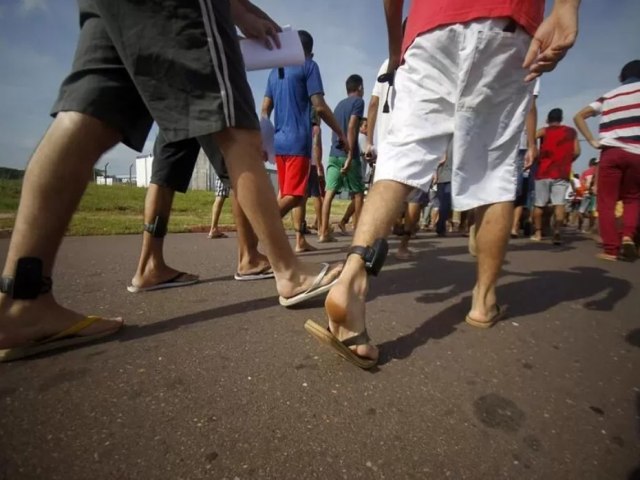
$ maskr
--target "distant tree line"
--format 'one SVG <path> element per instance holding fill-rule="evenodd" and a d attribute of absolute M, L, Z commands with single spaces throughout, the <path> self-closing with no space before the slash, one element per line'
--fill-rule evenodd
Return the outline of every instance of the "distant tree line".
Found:
<path fill-rule="evenodd" d="M 23 170 L 15 169 L 4 167 L 0 167 L 0 180 L 19 180 L 23 179 L 25 171 Z M 94 169 L 94 179 L 96 175 L 103 175 L 105 171 L 98 169 Z"/>
<path fill-rule="evenodd" d="M 5 180 L 19 180 L 23 178 L 24 174 L 24 170 L 12 169 L 13 168 L 0 167 L 0 179 Z"/>

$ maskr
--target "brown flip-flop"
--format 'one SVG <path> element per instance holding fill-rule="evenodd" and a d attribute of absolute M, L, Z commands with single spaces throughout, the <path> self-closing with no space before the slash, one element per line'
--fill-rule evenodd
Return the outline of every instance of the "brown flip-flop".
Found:
<path fill-rule="evenodd" d="M 496 313 L 492 316 L 490 320 L 484 321 L 479 321 L 472 318 L 468 315 L 466 316 L 465 321 L 469 324 L 475 327 L 487 329 L 490 328 L 503 318 L 506 312 L 506 307 L 498 305 L 496 305 Z"/>
<path fill-rule="evenodd" d="M 304 325 L 306 331 L 319 341 L 333 349 L 340 356 L 351 363 L 363 369 L 371 369 L 377 364 L 377 360 L 359 356 L 348 347 L 369 344 L 370 344 L 370 339 L 366 330 L 341 342 L 330 330 L 319 325 L 311 320 L 307 320 Z"/>

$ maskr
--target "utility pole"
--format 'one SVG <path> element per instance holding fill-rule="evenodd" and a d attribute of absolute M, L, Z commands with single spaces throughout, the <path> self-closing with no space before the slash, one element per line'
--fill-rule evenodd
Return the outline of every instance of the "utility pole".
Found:
<path fill-rule="evenodd" d="M 107 170 L 109 163 L 108 161 L 104 166 L 104 184 L 106 185 L 108 184 L 107 179 Z"/>
<path fill-rule="evenodd" d="M 132 170 L 134 165 L 132 162 L 129 167 L 129 183 L 132 187 Z"/>

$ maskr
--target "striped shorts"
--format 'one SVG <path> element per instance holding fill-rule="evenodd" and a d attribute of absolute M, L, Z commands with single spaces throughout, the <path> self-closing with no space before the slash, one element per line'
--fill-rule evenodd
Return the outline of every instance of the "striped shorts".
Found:
<path fill-rule="evenodd" d="M 62 83 L 57 100 L 52 109 L 52 115 L 65 111 L 81 112 L 98 119 L 121 132 L 123 143 L 139 151 L 143 148 L 153 120 L 157 122 L 168 142 L 208 135 L 230 128 L 259 129 L 253 96 L 248 83 L 234 25 L 231 20 L 229 0 L 117 0 L 78 0 L 80 19 L 80 34 L 71 72 Z"/>
<path fill-rule="evenodd" d="M 222 180 L 218 177 L 216 177 L 215 186 L 215 192 L 217 197 L 229 198 L 230 194 L 231 188 L 228 182 L 226 182 Z"/>

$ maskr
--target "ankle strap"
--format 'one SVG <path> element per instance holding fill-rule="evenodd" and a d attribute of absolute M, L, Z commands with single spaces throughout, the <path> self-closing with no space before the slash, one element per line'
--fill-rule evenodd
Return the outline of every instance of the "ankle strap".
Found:
<path fill-rule="evenodd" d="M 18 260 L 14 277 L 0 277 L 0 292 L 8 295 L 15 299 L 35 299 L 40 295 L 51 291 L 52 287 L 52 278 L 42 276 L 42 260 L 35 257 L 23 257 Z"/>
<path fill-rule="evenodd" d="M 388 243 L 386 239 L 382 238 L 379 238 L 374 241 L 373 246 L 364 246 L 354 245 L 350 247 L 347 253 L 347 257 L 354 254 L 361 257 L 365 264 L 365 269 L 369 275 L 377 276 L 384 264 L 388 251 Z"/>

